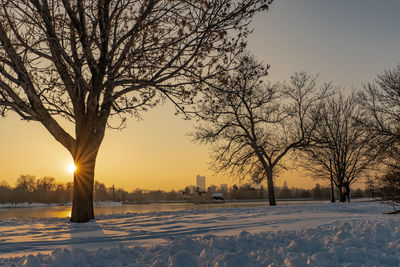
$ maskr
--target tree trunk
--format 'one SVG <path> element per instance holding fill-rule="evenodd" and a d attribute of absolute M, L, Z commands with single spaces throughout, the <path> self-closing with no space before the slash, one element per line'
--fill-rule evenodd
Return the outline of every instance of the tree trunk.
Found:
<path fill-rule="evenodd" d="M 332 159 L 329 160 L 330 166 L 329 164 L 330 176 L 331 194 L 331 202 L 333 202 L 334 204 L 335 200 L 334 187 L 333 179 L 332 166 Z"/>
<path fill-rule="evenodd" d="M 343 186 L 342 185 L 337 188 L 339 188 L 339 192 L 340 200 L 341 202 L 345 202 L 345 198 L 343 192 Z"/>
<path fill-rule="evenodd" d="M 331 176 L 331 181 L 330 179 L 331 185 L 331 202 L 333 202 L 334 204 L 335 200 L 334 187 L 332 176 L 332 173 Z"/>
<path fill-rule="evenodd" d="M 71 222 L 75 222 L 82 223 L 94 219 L 93 200 L 93 193 L 94 177 L 95 165 L 98 148 L 93 150 L 86 148 L 80 156 L 76 156 L 74 160 L 75 164 L 77 168 L 74 174 L 73 193 L 73 198 L 71 218 Z"/>
<path fill-rule="evenodd" d="M 267 177 L 268 191 L 269 205 L 272 206 L 276 206 L 275 195 L 274 191 L 273 174 L 272 170 L 267 170 Z"/>

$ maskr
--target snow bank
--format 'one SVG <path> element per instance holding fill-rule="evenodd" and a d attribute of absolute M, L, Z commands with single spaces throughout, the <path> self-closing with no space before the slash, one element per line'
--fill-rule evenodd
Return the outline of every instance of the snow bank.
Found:
<path fill-rule="evenodd" d="M 399 219 L 388 217 L 380 223 L 367 221 L 363 222 L 342 223 L 338 225 L 327 225 L 305 230 L 250 234 L 244 231 L 235 236 L 219 237 L 212 235 L 200 237 L 182 237 L 164 244 L 151 247 L 138 247 L 130 248 L 122 246 L 108 250 L 101 249 L 90 251 L 78 249 L 56 249 L 49 255 L 42 255 L 3 259 L 0 263 L 6 266 L 24 266 L 28 267 L 53 266 L 168 266 L 229 266 L 233 267 L 256 266 L 400 266 L 400 236 Z"/>
<path fill-rule="evenodd" d="M 83 247 L 72 247 L 64 237 L 61 248 L 52 249 L 50 253 L 27 253 L 23 256 L 16 257 L 0 258 L 0 266 L 16 266 L 34 267 L 57 266 L 185 266 L 239 266 L 348 266 L 400 266 L 400 216 L 381 214 L 388 207 L 373 203 L 354 203 L 338 204 L 289 206 L 237 209 L 210 211 L 199 210 L 130 215 L 102 216 L 93 224 L 69 224 L 73 229 L 79 229 L 79 242 L 96 241 L 99 236 L 88 235 L 88 239 L 84 239 L 84 234 L 95 226 L 100 227 L 104 234 L 120 243 L 110 248 L 101 247 L 100 243 L 105 241 L 106 236 L 99 240 L 98 246 L 91 249 Z M 140 229 L 143 234 L 135 241 L 159 238 L 153 245 L 130 246 L 125 241 L 137 233 L 134 229 Z M 58 220 L 42 221 L 42 227 L 52 226 L 60 231 L 66 225 Z M 1 239 L 12 238 L 14 232 L 7 234 L 0 234 L 0 256 L 2 246 Z M 125 228 L 125 235 L 110 234 L 120 228 Z M 268 224 L 253 226 L 260 220 L 268 220 Z M 240 226 L 240 232 L 231 231 L 236 226 Z M 0 227 L 6 225 L 11 222 L 0 222 Z M 326 214 L 331 216 L 328 221 Z M 195 222 L 190 224 L 189 219 Z"/>

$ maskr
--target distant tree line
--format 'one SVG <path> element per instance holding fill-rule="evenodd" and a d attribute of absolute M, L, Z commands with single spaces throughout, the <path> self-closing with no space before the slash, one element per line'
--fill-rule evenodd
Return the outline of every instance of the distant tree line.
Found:
<path fill-rule="evenodd" d="M 18 178 L 14 187 L 4 181 L 0 182 L 0 203 L 58 203 L 60 204 L 72 202 L 73 185 L 72 182 L 63 183 L 59 182 L 53 177 L 46 176 L 42 178 L 37 178 L 32 175 L 22 175 Z M 162 201 L 166 202 L 179 201 L 185 201 L 186 199 L 183 191 L 172 190 L 167 192 L 160 190 L 150 190 L 136 189 L 130 192 L 120 188 L 118 188 L 113 185 L 108 187 L 103 183 L 96 181 L 94 184 L 94 202 L 101 202 L 111 201 L 122 202 L 135 202 L 139 203 L 148 202 L 158 202 Z"/>
<path fill-rule="evenodd" d="M 322 186 L 318 183 L 311 189 L 289 188 L 285 180 L 283 187 L 277 187 L 278 195 L 278 199 L 302 198 L 325 199 L 330 199 L 331 195 L 331 188 L 328 186 Z M 357 188 L 352 191 L 352 198 L 367 198 L 373 196 L 373 190 L 376 190 L 375 187 L 368 187 L 365 189 Z M 335 194 L 339 195 L 339 189 L 336 189 Z"/>
<path fill-rule="evenodd" d="M 64 183 L 58 183 L 54 177 L 46 176 L 42 178 L 36 179 L 36 177 L 31 175 L 21 175 L 17 180 L 15 187 L 10 186 L 7 182 L 0 182 L 0 203 L 25 203 L 23 202 L 32 203 L 36 202 L 43 203 L 60 203 L 71 202 L 72 198 L 72 182 Z"/>
<path fill-rule="evenodd" d="M 293 187 L 289 188 L 285 180 L 283 187 L 276 186 L 276 199 L 317 199 L 326 200 L 330 199 L 331 195 L 330 187 L 323 187 L 318 183 L 311 189 L 306 189 Z M 228 199 L 232 200 L 251 199 L 268 199 L 268 192 L 263 186 L 259 189 L 255 189 L 248 185 L 237 187 L 233 186 L 228 195 L 227 194 Z M 371 197 L 373 190 L 372 188 L 367 188 L 364 190 L 359 188 L 352 191 L 352 197 L 356 198 Z M 340 194 L 337 191 L 336 194 Z"/>
<path fill-rule="evenodd" d="M 56 203 L 61 204 L 72 202 L 72 182 L 63 183 L 59 182 L 53 177 L 46 176 L 38 179 L 32 175 L 21 175 L 17 180 L 16 185 L 13 187 L 6 182 L 0 182 L 0 203 Z M 180 202 L 188 200 L 190 196 L 198 194 L 193 188 L 187 187 L 183 190 L 173 190 L 169 191 L 136 189 L 129 192 L 121 188 L 117 188 L 113 185 L 108 187 L 103 183 L 96 181 L 94 185 L 94 202 L 101 202 L 111 201 L 120 202 L 146 203 L 155 202 Z M 223 193 L 225 200 L 256 200 L 268 200 L 268 191 L 263 187 L 255 189 L 249 184 L 239 186 L 235 185 L 231 187 L 220 187 L 213 185 L 209 186 L 205 194 L 209 197 L 214 193 Z M 317 183 L 313 189 L 288 188 L 286 181 L 282 187 L 276 187 L 277 195 L 277 199 L 297 199 L 301 198 L 328 199 L 330 196 L 330 188 L 321 186 Z M 352 192 L 353 197 L 366 197 L 371 196 L 373 191 L 379 192 L 370 187 L 365 190 L 357 189 Z"/>

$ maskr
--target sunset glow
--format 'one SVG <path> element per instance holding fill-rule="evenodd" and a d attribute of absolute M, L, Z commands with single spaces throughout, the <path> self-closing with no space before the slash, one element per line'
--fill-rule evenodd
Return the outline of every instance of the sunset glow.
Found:
<path fill-rule="evenodd" d="M 68 166 L 68 172 L 72 174 L 76 171 L 77 168 L 75 164 L 74 163 L 70 163 Z"/>

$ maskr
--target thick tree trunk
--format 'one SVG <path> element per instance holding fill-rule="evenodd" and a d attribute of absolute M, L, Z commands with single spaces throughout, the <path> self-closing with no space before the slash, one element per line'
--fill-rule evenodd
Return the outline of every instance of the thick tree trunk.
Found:
<path fill-rule="evenodd" d="M 96 158 L 98 149 L 86 149 L 80 155 L 75 157 L 74 161 L 77 168 L 74 174 L 73 195 L 72 211 L 71 216 L 71 221 L 81 223 L 94 219 L 93 200 L 93 195 L 94 175 Z"/>
<path fill-rule="evenodd" d="M 272 170 L 267 170 L 267 177 L 268 191 L 269 205 L 272 206 L 276 206 L 275 195 L 274 191 L 273 174 Z"/>

